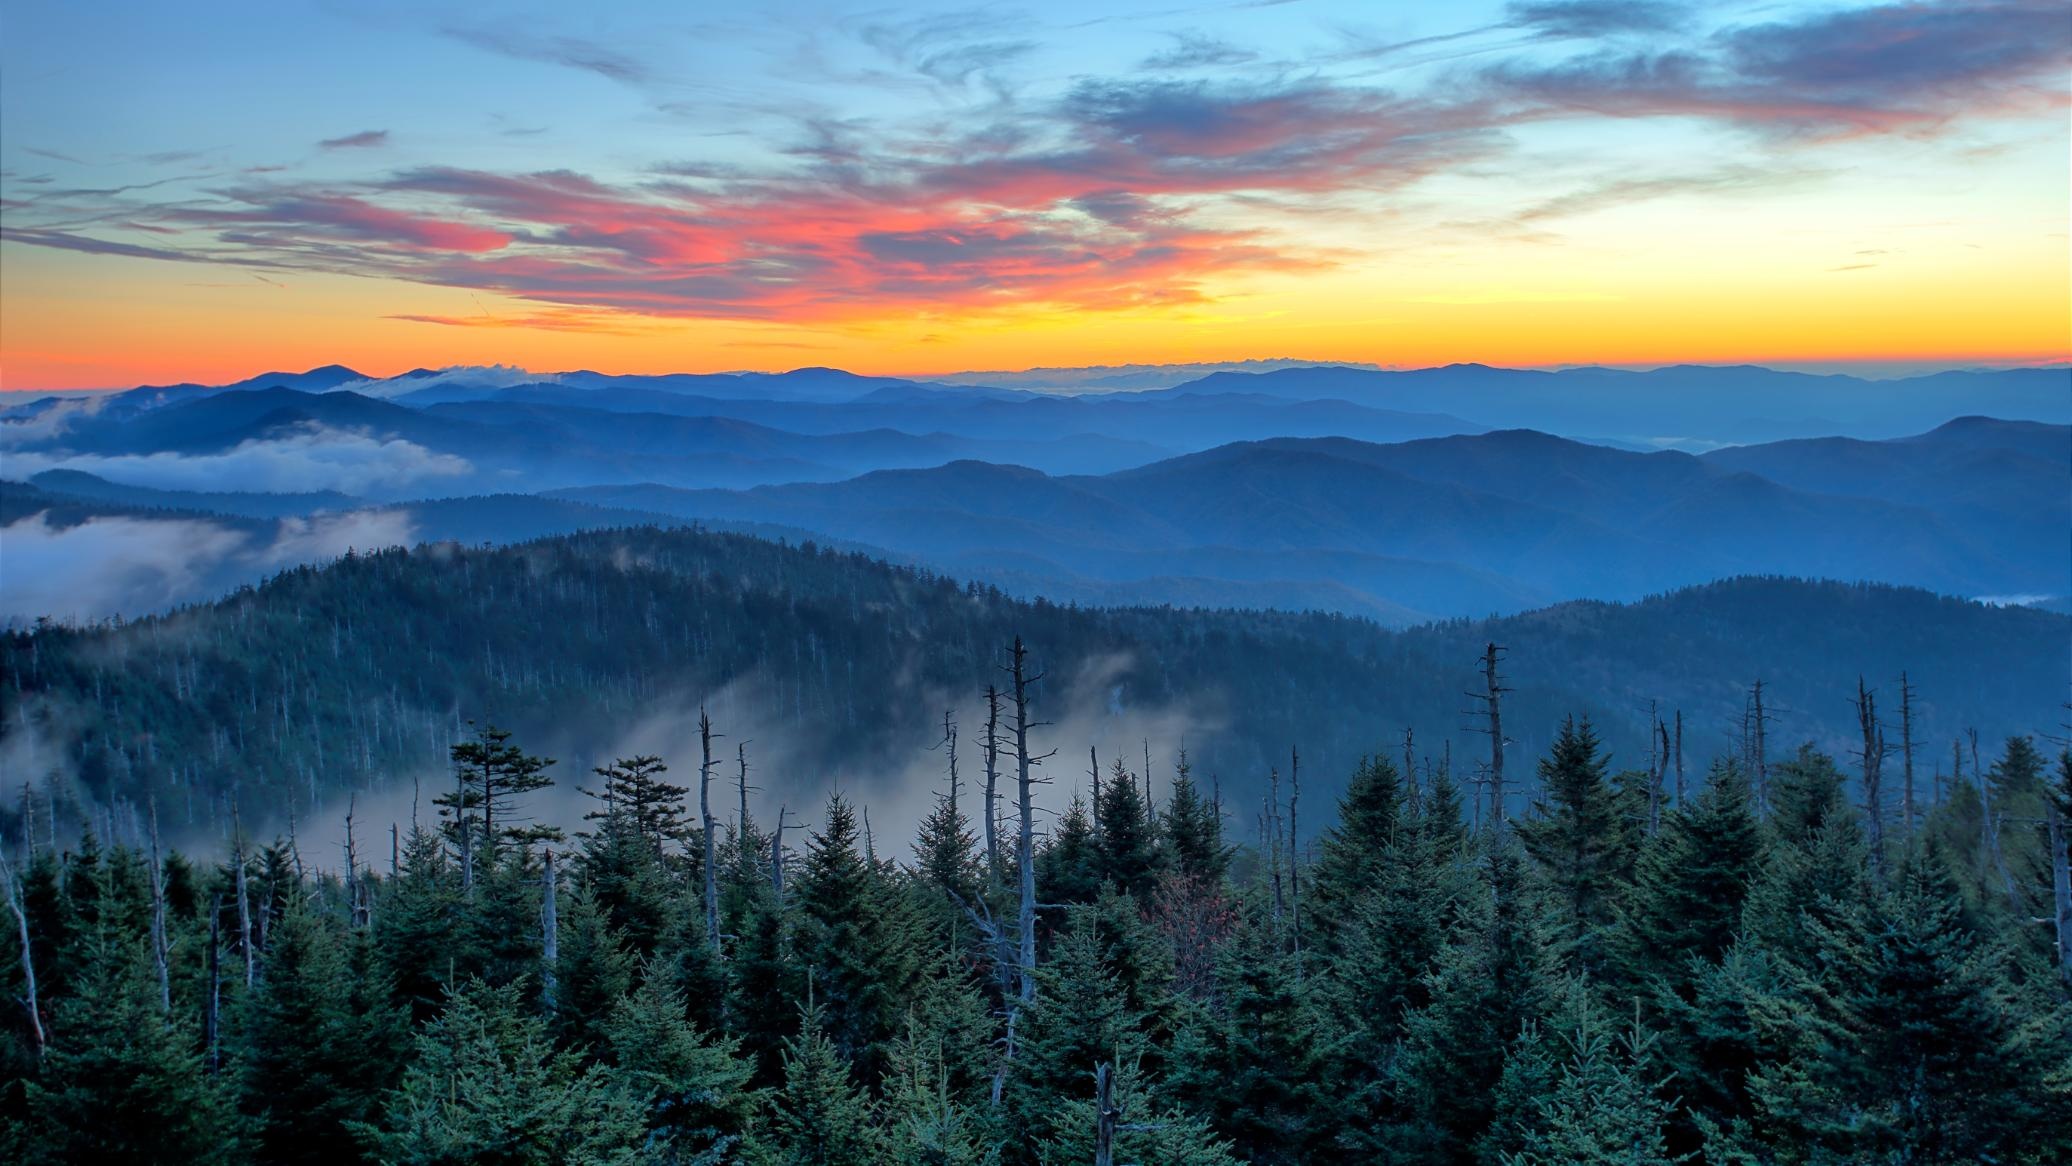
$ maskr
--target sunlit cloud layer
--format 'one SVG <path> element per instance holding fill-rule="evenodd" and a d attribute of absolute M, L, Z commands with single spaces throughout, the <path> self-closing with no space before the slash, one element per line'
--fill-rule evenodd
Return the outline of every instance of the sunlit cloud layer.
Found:
<path fill-rule="evenodd" d="M 594 22 L 557 14 L 317 9 L 289 17 L 328 35 L 255 46 L 228 14 L 172 30 L 215 95 L 152 88 L 153 66 L 130 91 L 77 93 L 95 70 L 25 76 L 24 60 L 101 54 L 107 70 L 149 59 L 147 45 L 86 40 L 82 15 L 24 14 L 8 45 L 0 232 L 9 255 L 52 255 L 4 285 L 4 309 L 68 337 L 83 331 L 81 290 L 165 287 L 139 270 L 177 264 L 188 283 L 244 294 L 345 277 L 359 289 L 295 324 L 311 331 L 328 311 L 345 337 L 414 329 L 416 352 L 486 333 L 580 337 L 651 363 L 664 336 L 742 347 L 870 337 L 874 359 L 919 363 L 947 329 L 1040 329 L 1112 317 L 1159 358 L 1219 315 L 1259 353 L 1281 352 L 1309 309 L 1301 289 L 1329 286 L 1408 305 L 1612 302 L 1655 294 L 1679 269 L 1636 270 L 1631 253 L 1660 247 L 1662 203 L 1688 197 L 1747 210 L 1745 219 L 1689 221 L 1691 233 L 1747 232 L 1752 255 L 1790 254 L 1782 236 L 1855 205 L 1866 224 L 1918 219 L 1924 191 L 1945 223 L 2026 223 L 2039 247 L 2064 202 L 2063 159 L 2072 26 L 2057 3 L 1915 3 L 1832 8 L 1555 0 L 1502 7 L 1390 6 L 1387 26 L 1368 5 L 1308 3 L 1115 13 L 1109 6 L 883 12 L 782 4 L 766 19 L 691 27 L 667 7 Z M 2044 355 L 2063 338 L 2062 233 L 2053 260 L 2017 260 L 1993 292 L 2035 295 L 2024 333 L 1944 329 L 1951 352 Z M 8 328 L 9 387 L 90 382 L 104 365 Z M 1561 286 L 1507 287 L 1487 277 L 1512 251 L 1570 244 L 1560 262 L 1527 259 Z M 1941 165 L 1998 176 L 1991 189 L 1913 177 Z M 231 51 L 230 38 L 292 59 L 263 68 Z M 223 343 L 237 344 L 236 295 L 219 307 Z M 1881 266 L 1839 253 L 1823 275 Z M 352 53 L 373 42 L 392 54 L 378 70 Z M 1627 336 L 1599 338 L 1606 359 L 1624 358 Z"/>

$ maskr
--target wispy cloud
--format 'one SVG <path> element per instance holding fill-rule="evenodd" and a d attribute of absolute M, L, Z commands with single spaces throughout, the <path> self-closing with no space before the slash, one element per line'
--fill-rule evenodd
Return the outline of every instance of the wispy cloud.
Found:
<path fill-rule="evenodd" d="M 386 130 L 366 130 L 339 137 L 321 140 L 318 144 L 319 148 L 329 150 L 383 147 L 389 143 L 390 133 Z"/>
<path fill-rule="evenodd" d="M 1963 118 L 2059 104 L 2072 30 L 2054 1 L 1907 2 L 1783 15 L 1761 24 L 1705 24 L 1702 11 L 1656 0 L 1542 0 L 1512 5 L 1501 22 L 1449 35 L 1355 44 L 1340 56 L 1374 64 L 1412 44 L 1452 43 L 1502 60 L 1447 63 L 1423 83 L 1398 89 L 1262 59 L 1251 49 L 1189 29 L 1130 71 L 1025 90 L 1020 73 L 1051 31 L 1029 16 L 989 8 L 910 19 L 856 18 L 838 29 L 880 75 L 929 91 L 939 108 L 901 120 L 813 106 L 788 113 L 792 134 L 760 162 L 723 152 L 616 175 L 423 166 L 320 182 L 255 180 L 168 196 L 131 189 L 22 189 L 8 203 L 7 240 L 80 252 L 353 274 L 508 295 L 541 307 L 495 317 L 420 313 L 397 318 L 452 327 L 618 330 L 639 316 L 823 322 L 1001 313 L 1024 309 L 1123 310 L 1213 301 L 1229 277 L 1325 268 L 1346 258 L 1288 225 L 1301 218 L 1342 220 L 1348 203 L 1372 210 L 1430 176 L 1500 170 L 1517 134 L 1538 122 L 1591 117 L 1700 119 L 1741 130 L 1768 158 L 1693 172 L 1619 175 L 1539 197 L 1508 228 L 1678 193 L 1762 190 L 1821 172 L 1800 144 L 1847 135 L 1946 133 Z M 497 55 L 579 69 L 656 94 L 673 83 L 635 49 L 499 24 L 448 26 L 444 34 Z M 322 143 L 334 149 L 383 145 L 387 131 L 371 130 Z"/>

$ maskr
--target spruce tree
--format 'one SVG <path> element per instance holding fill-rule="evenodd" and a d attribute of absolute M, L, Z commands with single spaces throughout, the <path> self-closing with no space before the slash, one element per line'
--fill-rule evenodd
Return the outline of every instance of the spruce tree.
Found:
<path fill-rule="evenodd" d="M 869 1098 L 852 1077 L 849 1065 L 827 1033 L 816 1007 L 808 1006 L 800 1023 L 800 1034 L 785 1043 L 783 1084 L 775 1094 L 768 1134 L 752 1150 L 752 1160 L 778 1166 L 860 1166 L 883 1161 L 883 1143 L 873 1124 Z"/>
<path fill-rule="evenodd" d="M 542 1021 L 528 1012 L 518 984 L 495 987 L 473 980 L 450 993 L 439 1017 L 419 1032 L 414 1056 L 399 1085 L 387 1095 L 380 1120 L 352 1127 L 371 1155 L 384 1162 L 443 1166 L 493 1162 L 519 1166 L 631 1166 L 641 1160 L 646 1134 L 641 1101 L 616 1087 L 601 1066 L 583 1067 L 575 1053 L 554 1051 Z"/>
<path fill-rule="evenodd" d="M 1632 841 L 1619 798 L 1605 778 L 1606 760 L 1588 721 L 1566 720 L 1548 756 L 1539 761 L 1538 773 L 1543 788 L 1532 819 L 1517 824 L 1518 836 L 1539 870 L 1559 910 L 1559 939 L 1571 969 L 1596 972 L 1603 966 L 1605 933 L 1632 872 Z"/>
<path fill-rule="evenodd" d="M 733 1161 L 762 1104 L 762 1093 L 749 1087 L 754 1066 L 740 1055 L 738 1041 L 707 1036 L 688 1021 L 682 995 L 664 979 L 650 974 L 632 993 L 613 1002 L 601 1027 L 614 1075 L 622 1090 L 645 1101 L 650 1155 L 663 1162 L 719 1164 Z"/>
<path fill-rule="evenodd" d="M 369 1120 L 382 1092 L 393 1084 L 408 1044 L 404 1018 L 366 982 L 372 969 L 355 969 L 349 943 L 338 924 L 298 894 L 270 935 L 264 975 L 243 1003 L 243 1017 L 234 1049 L 242 1108 L 250 1124 L 255 1154 L 266 1162 L 331 1162 L 352 1123 Z"/>
<path fill-rule="evenodd" d="M 23 1148 L 33 1161 L 61 1164 L 89 1162 L 214 1163 L 241 1157 L 244 1134 L 222 1078 L 208 1078 L 192 1025 L 163 1013 L 149 959 L 140 943 L 131 943 L 98 924 L 82 943 L 76 991 L 53 1008 L 49 1046 L 38 1074 L 23 1083 L 28 1128 Z"/>

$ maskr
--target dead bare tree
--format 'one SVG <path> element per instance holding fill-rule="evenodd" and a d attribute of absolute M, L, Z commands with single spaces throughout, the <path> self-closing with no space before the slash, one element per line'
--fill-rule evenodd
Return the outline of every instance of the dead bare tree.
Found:
<path fill-rule="evenodd" d="M 554 855 L 551 849 L 546 849 L 543 854 L 541 926 L 542 930 L 541 971 L 541 998 L 543 1007 L 550 1013 L 557 1009 L 558 975 L 558 922 L 557 879 Z"/>
<path fill-rule="evenodd" d="M 1503 685 L 1499 669 L 1504 650 L 1500 644 L 1489 642 L 1481 659 L 1485 686 L 1485 692 L 1465 694 L 1471 699 L 1482 702 L 1486 726 L 1469 730 L 1488 735 L 1491 742 L 1490 757 L 1486 774 L 1488 786 L 1488 811 L 1484 827 L 1493 832 L 1501 830 L 1503 821 L 1505 792 L 1504 747 L 1506 743 L 1501 725 L 1501 695 L 1512 690 Z"/>
<path fill-rule="evenodd" d="M 1863 678 L 1859 675 L 1859 690 L 1855 705 L 1862 737 L 1861 752 L 1861 771 L 1867 830 L 1872 868 L 1881 878 L 1884 867 L 1884 820 L 1881 785 L 1884 743 L 1875 708 L 1875 694 L 1865 686 Z"/>
<path fill-rule="evenodd" d="M 151 799 L 149 813 L 150 831 L 152 913 L 150 939 L 159 986 L 161 1011 L 168 1016 L 171 1012 L 169 958 L 164 867 L 160 852 L 158 824 L 155 799 Z"/>
<path fill-rule="evenodd" d="M 236 807 L 233 803 L 233 861 L 235 865 L 234 890 L 238 898 L 239 927 L 240 931 L 239 941 L 245 964 L 245 980 L 248 990 L 256 982 L 256 953 L 253 946 L 253 936 L 243 836 Z"/>
<path fill-rule="evenodd" d="M 1765 706 L 1764 695 L 1765 682 L 1759 678 L 1753 682 L 1744 715 L 1744 750 L 1748 771 L 1753 781 L 1756 805 L 1761 810 L 1768 810 L 1767 723 L 1771 718 Z"/>
<path fill-rule="evenodd" d="M 700 808 L 702 839 L 703 904 L 707 944 L 716 955 L 720 950 L 716 868 L 715 821 L 710 809 L 710 788 L 714 764 L 712 745 L 715 736 L 707 710 L 701 704 L 699 722 L 701 749 L 700 790 Z"/>
<path fill-rule="evenodd" d="M 1289 818 L 1288 826 L 1290 906 L 1291 939 L 1293 950 L 1299 953 L 1301 948 L 1300 884 L 1299 840 L 1297 822 L 1299 795 L 1299 750 L 1291 746 Z"/>
<path fill-rule="evenodd" d="M 1917 809 L 1915 797 L 1914 744 L 1912 729 L 1912 705 L 1915 691 L 1906 672 L 1902 670 L 1900 691 L 1902 740 L 1901 744 L 1902 762 L 1901 818 L 1905 829 L 1910 835 L 1917 827 Z"/>
<path fill-rule="evenodd" d="M 987 859 L 987 886 L 997 888 L 1001 868 L 998 838 L 997 783 L 1000 745 L 999 726 L 1001 695 L 997 685 L 988 685 L 986 692 L 988 715 L 983 750 L 985 785 L 984 795 L 985 807 L 984 835 Z"/>
<path fill-rule="evenodd" d="M 1420 785 L 1417 778 L 1414 744 L 1414 732 L 1412 727 L 1406 726 L 1403 731 L 1403 744 L 1402 749 L 1403 769 L 1408 808 L 1415 814 L 1421 809 Z"/>
<path fill-rule="evenodd" d="M 1055 750 L 1039 755 L 1030 754 L 1029 731 L 1048 723 L 1030 721 L 1030 690 L 1044 675 L 1028 673 L 1027 648 L 1018 635 L 1011 645 L 1009 672 L 1012 681 L 1013 727 L 1018 789 L 1019 833 L 1017 843 L 1019 891 L 1018 914 L 1018 998 L 1024 1004 L 1034 999 L 1036 958 L 1036 899 L 1033 787 L 1039 781 L 1032 776 L 1032 768 L 1055 754 Z"/>
<path fill-rule="evenodd" d="M 774 895 L 781 902 L 783 894 L 783 837 L 788 811 L 787 807 L 781 805 L 771 845 L 771 884 Z"/>
<path fill-rule="evenodd" d="M 16 921 L 19 945 L 19 961 L 23 972 L 25 993 L 21 1001 L 26 1010 L 39 1063 L 43 1057 L 46 1046 L 46 1034 L 41 1017 L 38 985 L 32 952 L 31 935 L 19 883 L 4 854 L 0 852 L 0 893 Z"/>

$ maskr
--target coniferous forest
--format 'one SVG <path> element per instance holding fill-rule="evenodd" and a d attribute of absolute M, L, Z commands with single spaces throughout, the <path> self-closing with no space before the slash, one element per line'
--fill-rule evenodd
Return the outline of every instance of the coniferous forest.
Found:
<path fill-rule="evenodd" d="M 1256 807 L 1229 806 L 1179 758 L 1156 777 L 1117 758 L 1056 818 L 1038 814 L 1032 788 L 1069 763 L 1045 726 L 1044 687 L 1019 639 L 1001 651 L 984 725 L 943 722 L 938 800 L 912 838 L 888 838 L 839 792 L 808 816 L 752 817 L 747 766 L 707 721 L 696 757 L 630 756 L 577 775 L 488 723 L 451 748 L 449 777 L 406 830 L 348 829 L 343 863 L 236 828 L 226 849 L 201 854 L 105 841 L 26 816 L 3 880 L 9 927 L 0 1154 L 15 1162 L 1036 1163 L 2053 1163 L 2072 1155 L 2072 893 L 2066 879 L 2072 755 L 2013 735 L 1932 805 L 1891 769 L 1867 693 L 1862 757 L 1783 749 L 1719 759 L 1678 798 L 1662 767 L 1614 773 L 1589 721 L 1565 719 L 1540 757 L 1511 759 L 1529 810 L 1480 814 L 1450 771 L 1372 754 L 1319 805 L 1294 754 Z M 537 823 L 530 805 L 556 783 L 589 795 L 580 831 Z"/>

